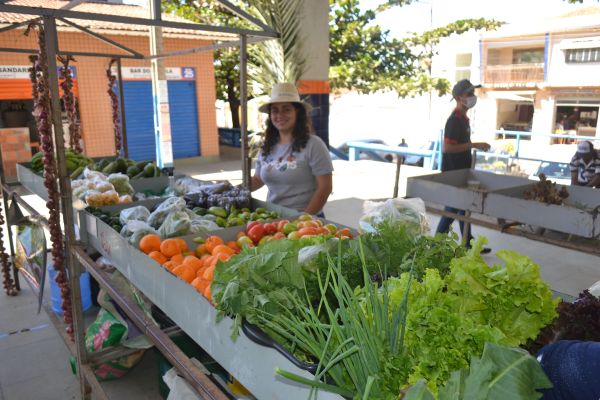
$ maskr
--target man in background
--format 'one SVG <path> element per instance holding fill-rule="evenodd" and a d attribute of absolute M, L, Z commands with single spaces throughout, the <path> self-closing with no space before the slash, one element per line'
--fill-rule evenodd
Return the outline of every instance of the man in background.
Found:
<path fill-rule="evenodd" d="M 471 168 L 472 164 L 472 159 L 471 150 L 476 149 L 486 151 L 490 149 L 490 144 L 483 142 L 471 142 L 471 135 L 470 122 L 467 116 L 467 111 L 475 106 L 477 99 L 475 95 L 475 89 L 481 86 L 474 86 L 469 80 L 465 79 L 456 83 L 452 91 L 453 98 L 456 102 L 456 106 L 446 123 L 444 131 L 444 140 L 442 148 L 442 171 L 446 171 Z M 447 233 L 454 220 L 453 218 L 443 216 L 440 220 L 436 232 L 439 233 Z M 461 231 L 467 247 L 470 247 L 472 236 L 470 230 L 470 226 L 466 234 L 464 228 L 464 222 L 460 221 L 459 224 Z M 445 207 L 445 211 L 451 212 L 460 215 L 465 215 L 465 211 L 456 209 L 451 207 Z M 484 248 L 481 253 L 489 253 L 492 249 Z"/>
<path fill-rule="evenodd" d="M 577 144 L 577 150 L 570 163 L 571 179 L 571 185 L 593 187 L 600 187 L 600 158 L 590 141 L 582 141 Z"/>

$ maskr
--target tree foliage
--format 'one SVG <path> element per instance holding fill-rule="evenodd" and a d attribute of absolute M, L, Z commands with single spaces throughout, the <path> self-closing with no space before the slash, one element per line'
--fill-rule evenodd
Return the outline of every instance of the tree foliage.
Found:
<path fill-rule="evenodd" d="M 425 93 L 433 89 L 442 94 L 448 91 L 450 85 L 447 80 L 430 76 L 431 59 L 435 53 L 435 47 L 442 38 L 455 34 L 461 34 L 473 29 L 494 29 L 500 25 L 498 21 L 481 19 L 469 19 L 457 21 L 442 27 L 438 28 L 400 40 L 391 37 L 388 31 L 373 23 L 378 14 L 391 8 L 410 4 L 413 0 L 387 0 L 373 10 L 361 11 L 360 0 L 330 0 L 330 80 L 333 90 L 353 89 L 363 93 L 368 93 L 380 90 L 393 90 L 403 97 Z"/>
<path fill-rule="evenodd" d="M 233 2 L 253 16 L 275 29 L 282 36 L 278 39 L 266 41 L 258 44 L 248 45 L 248 69 L 250 80 L 253 84 L 248 85 L 248 98 L 266 94 L 274 83 L 287 81 L 294 82 L 299 80 L 305 68 L 305 60 L 302 48 L 302 38 L 300 34 L 300 22 L 298 17 L 301 13 L 304 6 L 304 0 L 245 0 Z M 213 25 L 252 29 L 260 29 L 251 23 L 237 16 L 213 0 L 163 0 L 164 11 L 176 14 L 189 20 Z M 214 50 L 214 58 L 217 99 L 227 101 L 230 105 L 233 127 L 239 127 L 240 87 L 239 76 L 240 52 L 238 47 Z"/>

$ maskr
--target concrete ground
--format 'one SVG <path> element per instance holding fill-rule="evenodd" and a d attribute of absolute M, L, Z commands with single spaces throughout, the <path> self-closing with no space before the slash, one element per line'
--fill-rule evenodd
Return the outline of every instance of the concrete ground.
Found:
<path fill-rule="evenodd" d="M 31 289 L 21 280 L 22 292 L 16 297 L 10 297 L 0 294 L 0 400 L 28 400 L 33 399 L 62 400 L 79 398 L 78 381 L 72 373 L 69 364 L 69 352 L 45 313 L 36 314 L 37 301 Z M 566 249 L 474 226 L 473 234 L 487 236 L 493 250 L 510 249 L 527 255 L 540 265 L 542 277 L 557 291 L 575 295 L 600 279 L 600 257 Z M 334 191 L 324 211 L 329 220 L 356 228 L 365 200 L 388 198 L 392 196 L 396 165 L 369 161 L 348 162 L 334 161 Z M 158 392 L 158 370 L 156 356 L 153 350 L 148 350 L 140 363 L 124 379 L 105 383 L 105 387 L 111 398 L 132 400 L 145 399 L 153 400 L 161 398 Z M 223 147 L 221 162 L 206 164 L 200 158 L 176 161 L 176 171 L 206 180 L 226 179 L 236 183 L 241 182 L 241 166 L 238 149 Z M 407 177 L 431 172 L 417 167 L 402 166 L 399 195 L 405 195 Z M 429 215 L 430 227 L 434 230 L 438 220 L 437 216 Z M 255 197 L 262 199 L 266 198 L 266 189 L 255 192 Z M 39 210 L 44 204 L 31 195 L 31 200 Z M 497 260 L 492 254 L 487 257 L 490 263 Z M 47 292 L 46 301 L 50 298 Z"/>

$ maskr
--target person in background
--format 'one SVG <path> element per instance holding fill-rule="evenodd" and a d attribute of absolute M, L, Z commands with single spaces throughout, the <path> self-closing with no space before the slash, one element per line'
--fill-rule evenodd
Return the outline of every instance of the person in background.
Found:
<path fill-rule="evenodd" d="M 582 141 L 577 144 L 577 150 L 570 163 L 571 179 L 571 185 L 593 187 L 600 187 L 600 158 L 590 141 Z"/>
<path fill-rule="evenodd" d="M 475 89 L 481 86 L 474 86 L 469 80 L 465 79 L 455 83 L 452 92 L 452 96 L 456 102 L 456 106 L 446 123 L 444 133 L 444 140 L 442 148 L 442 171 L 447 171 L 471 168 L 472 160 L 471 149 L 475 149 L 486 151 L 490 150 L 490 144 L 483 142 L 471 142 L 471 135 L 470 122 L 467 116 L 467 111 L 475 106 L 477 99 L 475 95 Z M 438 233 L 447 233 L 454 220 L 453 218 L 442 216 L 436 231 Z M 465 211 L 456 209 L 451 207 L 445 207 L 445 211 L 451 212 L 461 215 L 465 215 Z M 465 238 L 466 246 L 470 247 L 472 236 L 469 228 Z M 460 222 L 461 235 L 464 235 L 464 223 Z M 489 253 L 492 249 L 484 248 L 481 253 Z"/>
<path fill-rule="evenodd" d="M 568 132 L 569 131 L 576 131 L 579 120 L 579 109 L 574 107 L 573 111 L 565 121 L 564 124 L 564 130 Z M 572 134 L 576 134 L 574 133 L 572 132 Z"/>
<path fill-rule="evenodd" d="M 251 191 L 257 190 L 266 184 L 268 191 L 267 201 L 318 216 L 323 216 L 322 210 L 332 190 L 332 176 L 333 166 L 326 144 L 312 132 L 309 116 L 311 106 L 301 100 L 295 85 L 290 83 L 281 83 L 274 85 L 269 101 L 259 107 L 259 111 L 268 114 L 264 141 L 256 161 L 255 173 L 251 180 Z"/>

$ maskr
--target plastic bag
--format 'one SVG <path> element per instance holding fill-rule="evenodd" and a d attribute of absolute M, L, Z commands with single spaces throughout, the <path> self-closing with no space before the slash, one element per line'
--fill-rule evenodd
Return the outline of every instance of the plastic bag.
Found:
<path fill-rule="evenodd" d="M 593 295 L 599 298 L 600 298 L 600 281 L 597 281 L 596 283 L 592 285 L 589 289 L 589 292 Z"/>
<path fill-rule="evenodd" d="M 376 232 L 378 225 L 386 221 L 393 223 L 402 224 L 406 225 L 415 235 L 421 234 L 425 234 L 429 232 L 429 226 L 426 214 L 425 206 L 423 200 L 419 198 L 404 199 L 400 198 L 394 198 L 381 202 L 365 201 L 363 208 L 364 214 L 359 221 L 359 232 Z"/>
<path fill-rule="evenodd" d="M 83 173 L 84 178 L 89 180 L 96 179 L 101 179 L 105 181 L 106 177 L 102 172 L 90 170 L 88 167 L 85 167 Z"/>
<path fill-rule="evenodd" d="M 201 218 L 196 218 L 191 220 L 190 233 L 199 234 L 217 230 L 222 229 L 222 228 L 218 226 L 215 222 L 208 220 Z"/>
<path fill-rule="evenodd" d="M 163 223 L 158 230 L 158 233 L 162 239 L 178 236 L 182 236 L 190 233 L 191 223 L 191 219 L 185 211 L 173 211 L 167 215 Z"/>
<path fill-rule="evenodd" d="M 119 204 L 126 204 L 134 202 L 131 196 L 132 195 L 122 195 L 120 196 L 119 197 Z"/>
<path fill-rule="evenodd" d="M 135 207 L 127 208 L 122 210 L 119 217 L 121 224 L 124 225 L 133 220 L 138 221 L 142 221 L 147 222 L 148 218 L 150 215 L 150 211 L 146 207 L 142 206 L 137 206 Z"/>
<path fill-rule="evenodd" d="M 157 231 L 145 222 L 133 220 L 128 222 L 123 227 L 120 232 L 121 236 L 129 239 L 129 243 L 139 249 L 139 242 L 144 235 L 149 234 L 157 234 Z"/>
<path fill-rule="evenodd" d="M 108 182 L 112 184 L 117 192 L 121 195 L 125 195 L 127 194 L 132 195 L 135 191 L 129 182 L 129 178 L 127 175 L 120 173 L 115 173 L 108 176 Z"/>
<path fill-rule="evenodd" d="M 101 207 L 101 206 L 118 204 L 119 198 L 118 194 L 113 190 L 108 191 L 103 193 L 95 190 L 87 190 L 83 196 L 85 201 L 89 206 L 96 207 Z"/>
<path fill-rule="evenodd" d="M 169 388 L 169 394 L 166 400 L 199 400 L 201 399 L 188 383 L 178 375 L 177 371 L 174 367 L 169 369 L 162 378 L 163 380 Z M 210 375 L 210 373 L 196 358 L 191 358 L 190 361 L 203 371 L 206 375 Z"/>
<path fill-rule="evenodd" d="M 148 219 L 148 223 L 155 228 L 159 228 L 163 223 L 167 217 L 168 214 L 174 211 L 181 211 L 185 210 L 186 206 L 186 201 L 179 197 L 169 197 L 157 207 L 155 211 L 152 212 Z"/>

